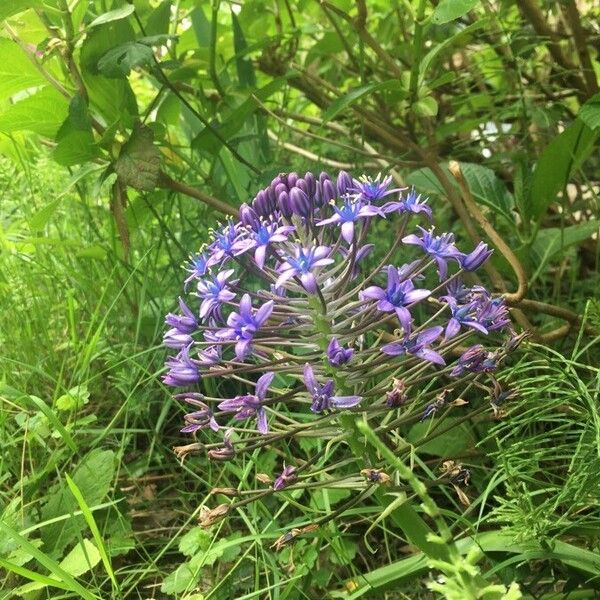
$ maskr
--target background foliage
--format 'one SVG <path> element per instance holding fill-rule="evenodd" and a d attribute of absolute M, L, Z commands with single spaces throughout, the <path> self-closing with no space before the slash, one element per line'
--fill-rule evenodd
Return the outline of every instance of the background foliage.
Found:
<path fill-rule="evenodd" d="M 4 598 L 200 598 L 421 597 L 444 593 L 426 588 L 442 571 L 452 582 L 464 567 L 429 569 L 423 556 L 409 551 L 387 517 L 346 511 L 340 521 L 278 553 L 268 547 L 290 527 L 289 515 L 342 507 L 346 492 L 319 492 L 311 499 L 293 496 L 277 515 L 266 502 L 253 504 L 226 524 L 204 532 L 196 526 L 199 509 L 213 486 L 226 487 L 229 479 L 253 487 L 256 473 L 271 472 L 276 455 L 217 471 L 197 457 L 179 465 L 170 448 L 181 443 L 179 410 L 160 383 L 162 320 L 181 278 L 180 263 L 203 242 L 205 232 L 281 171 L 353 169 L 356 173 L 385 171 L 428 196 L 459 239 L 489 239 L 497 249 L 488 276 L 495 291 L 507 293 L 518 325 L 533 332 L 533 342 L 505 375 L 521 391 L 503 420 L 491 423 L 468 419 L 450 435 L 440 436 L 414 453 L 414 467 L 424 479 L 436 480 L 442 460 L 459 459 L 472 470 L 471 507 L 461 506 L 450 487 L 435 494 L 462 553 L 479 548 L 475 561 L 489 583 L 518 581 L 525 597 L 589 598 L 598 587 L 598 392 L 600 388 L 596 342 L 600 319 L 598 299 L 598 135 L 600 127 L 598 3 L 544 0 L 493 1 L 223 1 L 16 0 L 0 3 L 0 184 L 2 191 L 0 222 L 0 442 L 0 574 Z"/>

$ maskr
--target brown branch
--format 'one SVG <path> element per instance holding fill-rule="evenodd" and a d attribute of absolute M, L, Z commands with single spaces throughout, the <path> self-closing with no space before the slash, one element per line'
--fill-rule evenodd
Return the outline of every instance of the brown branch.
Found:
<path fill-rule="evenodd" d="M 216 211 L 228 216 L 238 217 L 238 209 L 208 194 L 186 184 L 173 179 L 163 171 L 160 171 L 158 180 L 157 187 L 164 189 L 168 189 L 197 199 L 204 203 Z"/>

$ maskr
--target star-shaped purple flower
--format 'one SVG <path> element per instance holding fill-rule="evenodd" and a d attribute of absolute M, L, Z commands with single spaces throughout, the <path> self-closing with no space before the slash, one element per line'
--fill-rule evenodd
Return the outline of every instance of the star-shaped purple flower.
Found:
<path fill-rule="evenodd" d="M 400 188 L 388 189 L 392 181 L 392 177 L 388 176 L 381 180 L 381 173 L 374 178 L 363 176 L 353 180 L 353 187 L 347 191 L 355 193 L 359 199 L 369 203 L 373 203 L 378 201 L 390 194 L 402 191 Z"/>
<path fill-rule="evenodd" d="M 406 336 L 403 341 L 393 342 L 382 347 L 382 352 L 392 356 L 400 356 L 408 353 L 433 363 L 441 365 L 445 365 L 445 360 L 439 353 L 433 350 L 430 346 L 440 335 L 443 331 L 443 327 L 439 326 L 435 326 L 425 330 L 417 335 L 412 337 Z"/>
<path fill-rule="evenodd" d="M 342 347 L 336 338 L 332 338 L 328 344 L 327 353 L 327 357 L 330 364 L 334 366 L 340 366 L 349 362 L 354 353 L 354 350 L 350 348 L 346 349 Z"/>
<path fill-rule="evenodd" d="M 220 339 L 225 340 L 236 340 L 235 349 L 236 358 L 242 362 L 250 351 L 251 344 L 257 331 L 269 318 L 273 310 L 274 303 L 271 301 L 265 303 L 253 313 L 250 295 L 244 294 L 240 302 L 239 312 L 232 312 L 227 319 L 227 328 L 219 330 L 214 334 Z"/>
<path fill-rule="evenodd" d="M 337 396 L 333 395 L 334 389 L 334 384 L 333 380 L 328 380 L 325 384 L 321 385 L 317 381 L 312 368 L 307 362 L 304 368 L 304 381 L 307 389 L 311 395 L 313 400 L 311 407 L 312 412 L 318 413 L 335 408 L 351 408 L 359 404 L 362 400 L 362 396 Z"/>
<path fill-rule="evenodd" d="M 410 332 L 412 319 L 410 312 L 406 306 L 424 299 L 432 293 L 428 290 L 422 289 L 416 289 L 411 279 L 403 280 L 399 277 L 399 270 L 390 264 L 387 270 L 387 285 L 386 289 L 376 286 L 370 286 L 360 293 L 360 299 L 372 299 L 377 300 L 377 309 L 383 312 L 395 312 L 406 334 Z"/>
<path fill-rule="evenodd" d="M 427 230 L 419 226 L 422 233 L 422 239 L 413 233 L 401 239 L 404 244 L 420 246 L 424 252 L 433 257 L 438 266 L 438 271 L 440 280 L 444 279 L 447 275 L 447 260 L 453 259 L 459 262 L 464 255 L 458 250 L 454 244 L 454 235 L 451 233 L 444 233 L 439 236 L 433 235 L 433 229 Z"/>
<path fill-rule="evenodd" d="M 296 248 L 294 257 L 288 256 L 283 264 L 279 267 L 280 274 L 275 284 L 276 287 L 280 287 L 284 283 L 293 277 L 298 276 L 304 287 L 310 294 L 317 294 L 317 283 L 315 275 L 312 271 L 316 268 L 326 266 L 335 262 L 329 256 L 331 252 L 330 248 L 326 246 L 314 246 L 316 247 L 304 248 L 300 247 Z"/>
<path fill-rule="evenodd" d="M 255 389 L 255 394 L 241 395 L 231 399 L 224 400 L 218 404 L 218 408 L 225 412 L 235 412 L 234 418 L 238 420 L 244 420 L 255 416 L 257 420 L 257 428 L 260 433 L 265 434 L 268 432 L 267 414 L 263 406 L 268 389 L 275 375 L 273 372 L 267 372 L 258 379 Z"/>
<path fill-rule="evenodd" d="M 398 200 L 389 202 L 388 202 L 381 208 L 385 214 L 396 212 L 403 213 L 415 213 L 413 214 L 424 213 L 431 221 L 432 217 L 432 211 L 430 206 L 426 202 L 426 200 L 421 201 L 421 195 L 418 195 L 413 187 L 405 198 L 401 194 Z"/>
<path fill-rule="evenodd" d="M 169 369 L 168 373 L 163 376 L 163 381 L 166 385 L 175 386 L 186 386 L 196 383 L 200 380 L 199 363 L 189 356 L 191 345 L 184 348 L 178 353 L 176 357 L 171 357 L 165 362 Z"/>
<path fill-rule="evenodd" d="M 242 252 L 254 248 L 254 259 L 258 266 L 263 269 L 269 245 L 275 242 L 283 242 L 287 240 L 289 234 L 296 229 L 294 226 L 281 226 L 277 223 L 260 223 L 250 234 L 249 239 L 239 241 L 234 244 L 235 251 L 234 255 L 239 255 L 238 246 Z"/>
<path fill-rule="evenodd" d="M 214 317 L 221 319 L 221 305 L 234 299 L 235 295 L 232 291 L 228 289 L 228 285 L 236 283 L 235 281 L 228 283 L 228 279 L 234 274 L 233 268 L 228 270 L 220 271 L 217 275 L 206 279 L 199 280 L 197 285 L 198 295 L 203 300 L 200 307 L 199 317 L 203 319 Z"/>
<path fill-rule="evenodd" d="M 342 207 L 331 205 L 336 213 L 332 216 L 319 222 L 317 226 L 324 226 L 332 224 L 341 224 L 341 230 L 343 239 L 350 245 L 353 240 L 355 223 L 362 219 L 378 216 L 384 217 L 382 210 L 372 205 L 363 203 L 360 199 L 344 198 Z"/>
<path fill-rule="evenodd" d="M 468 327 L 484 334 L 488 334 L 488 330 L 479 321 L 477 312 L 480 302 L 476 300 L 464 305 L 457 304 L 451 297 L 446 300 L 450 306 L 452 315 L 448 322 L 445 332 L 445 339 L 450 339 L 458 334 L 462 326 Z"/>

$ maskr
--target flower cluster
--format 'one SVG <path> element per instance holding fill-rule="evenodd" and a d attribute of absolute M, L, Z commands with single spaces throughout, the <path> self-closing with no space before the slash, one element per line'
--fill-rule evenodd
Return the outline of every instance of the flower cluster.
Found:
<path fill-rule="evenodd" d="M 238 221 L 229 221 L 212 233 L 209 243 L 189 261 L 179 313 L 168 315 L 164 344 L 177 352 L 168 359 L 164 384 L 188 389 L 175 397 L 195 407 L 185 418 L 184 433 L 206 431 L 206 443 L 201 446 L 212 460 L 230 460 L 240 453 L 300 435 L 336 440 L 344 430 L 343 415 L 360 412 L 375 427 L 385 419 L 386 429 L 440 413 L 441 408 L 461 405 L 451 401 L 477 379 L 489 377 L 515 343 L 504 301 L 473 282 L 473 274 L 492 254 L 483 242 L 466 254 L 457 247 L 453 233 L 439 232 L 431 225 L 432 207 L 414 190 L 393 188 L 391 178 L 354 178 L 344 171 L 334 179 L 324 172 L 317 177 L 308 171 L 304 176 L 293 173 L 279 175 L 248 204 L 241 206 Z M 310 462 L 289 464 L 274 475 L 274 494 L 311 478 Z M 501 330 L 512 335 L 513 342 L 491 342 Z M 359 464 L 356 471 L 377 469 L 375 464 Z"/>

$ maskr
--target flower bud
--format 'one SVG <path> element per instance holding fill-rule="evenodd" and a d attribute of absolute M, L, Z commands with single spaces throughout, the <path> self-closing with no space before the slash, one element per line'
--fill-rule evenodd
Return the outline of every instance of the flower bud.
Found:
<path fill-rule="evenodd" d="M 336 198 L 336 193 L 333 185 L 331 181 L 325 180 L 322 184 L 322 199 L 323 205 L 327 203 Z"/>
<path fill-rule="evenodd" d="M 286 192 L 281 192 L 278 197 L 278 202 L 277 202 L 279 209 L 284 217 L 289 219 L 293 213 L 293 210 L 288 193 Z"/>
<path fill-rule="evenodd" d="M 343 170 L 339 172 L 336 183 L 337 193 L 340 198 L 352 190 L 353 186 L 352 179 L 348 173 Z"/>
<path fill-rule="evenodd" d="M 299 179 L 299 175 L 295 172 L 292 172 L 287 175 L 287 184 L 289 189 L 293 188 L 296 184 L 297 180 Z"/>
<path fill-rule="evenodd" d="M 314 197 L 316 189 L 316 180 L 314 176 L 311 172 L 306 172 L 304 176 L 304 180 L 306 184 L 306 192 L 309 197 Z"/>
<path fill-rule="evenodd" d="M 245 203 L 240 206 L 239 213 L 240 220 L 242 224 L 249 228 L 254 229 L 259 223 L 259 219 L 257 214 L 253 208 Z M 258 192 L 261 194 L 264 196 L 264 192 Z"/>
<path fill-rule="evenodd" d="M 289 196 L 291 208 L 293 213 L 307 218 L 312 211 L 310 200 L 304 191 L 300 187 L 295 187 L 290 190 Z"/>

